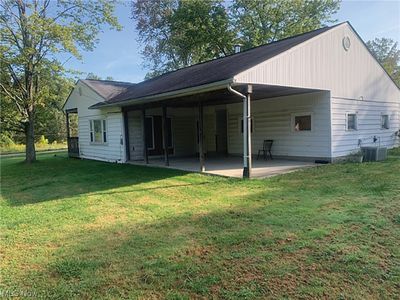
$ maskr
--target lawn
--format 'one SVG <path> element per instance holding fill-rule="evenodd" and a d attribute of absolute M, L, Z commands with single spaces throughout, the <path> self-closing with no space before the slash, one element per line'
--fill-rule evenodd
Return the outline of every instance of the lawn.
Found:
<path fill-rule="evenodd" d="M 44 144 L 40 143 L 36 143 L 35 146 L 36 151 L 42 151 L 61 150 L 66 150 L 67 148 L 67 143 L 63 142 L 64 143 L 59 143 L 55 142 L 53 143 L 48 143 Z M 8 145 L 1 145 L 0 143 L 0 154 L 8 154 L 25 153 L 25 145 L 23 144 L 13 144 L 15 143 Z"/>
<path fill-rule="evenodd" d="M 1 236 L 0 295 L 33 296 L 64 299 L 101 298 L 189 299 L 196 298 L 252 299 L 265 298 L 400 299 L 400 150 L 396 149 L 387 161 L 375 163 L 326 165 L 263 180 L 251 180 L 229 179 L 171 170 L 70 159 L 63 154 L 44 154 L 39 156 L 40 161 L 30 166 L 22 163 L 23 158 L 9 158 L 1 160 L 0 232 Z"/>

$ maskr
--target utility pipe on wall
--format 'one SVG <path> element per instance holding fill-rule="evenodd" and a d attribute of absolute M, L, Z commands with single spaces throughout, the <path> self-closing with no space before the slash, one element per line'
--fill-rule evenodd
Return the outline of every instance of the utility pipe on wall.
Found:
<path fill-rule="evenodd" d="M 243 178 L 250 178 L 251 174 L 251 125 L 250 104 L 250 95 L 252 92 L 252 86 L 248 85 L 247 91 L 248 95 L 247 96 L 243 94 L 232 88 L 232 87 L 229 83 L 227 89 L 232 93 L 235 94 L 243 99 L 243 166 L 244 164 L 243 173 Z"/>

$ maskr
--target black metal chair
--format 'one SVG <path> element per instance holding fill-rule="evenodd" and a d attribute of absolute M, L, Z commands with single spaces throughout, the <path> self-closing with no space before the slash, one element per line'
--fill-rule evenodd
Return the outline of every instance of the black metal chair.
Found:
<path fill-rule="evenodd" d="M 264 140 L 263 143 L 263 149 L 259 149 L 258 151 L 257 160 L 259 159 L 260 153 L 263 153 L 264 159 L 267 159 L 267 156 L 268 154 L 271 160 L 273 159 L 271 151 L 272 146 L 273 142 L 273 140 Z"/>

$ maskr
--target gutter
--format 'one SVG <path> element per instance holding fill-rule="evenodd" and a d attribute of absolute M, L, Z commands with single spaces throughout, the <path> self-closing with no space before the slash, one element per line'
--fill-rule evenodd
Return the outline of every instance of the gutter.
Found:
<path fill-rule="evenodd" d="M 243 102 L 243 118 L 242 116 L 243 124 L 243 167 L 244 165 L 243 174 L 243 178 L 250 178 L 251 174 L 251 128 L 248 127 L 251 126 L 250 111 L 250 95 L 252 92 L 252 86 L 248 85 L 247 89 L 248 93 L 248 96 L 247 96 L 232 88 L 231 84 L 228 84 L 227 87 L 228 91 L 242 98 Z"/>
<path fill-rule="evenodd" d="M 113 103 L 106 103 L 102 105 L 96 106 L 97 104 L 89 107 L 89 109 L 98 109 L 106 107 L 115 106 L 123 107 L 124 106 L 141 104 L 146 103 L 150 103 L 158 101 L 172 98 L 176 97 L 180 97 L 192 95 L 203 92 L 207 92 L 216 90 L 224 88 L 228 84 L 234 83 L 234 79 L 233 78 L 225 80 L 215 82 L 208 84 L 202 85 L 174 91 L 153 95 L 143 97 L 129 100 L 123 100 Z"/>

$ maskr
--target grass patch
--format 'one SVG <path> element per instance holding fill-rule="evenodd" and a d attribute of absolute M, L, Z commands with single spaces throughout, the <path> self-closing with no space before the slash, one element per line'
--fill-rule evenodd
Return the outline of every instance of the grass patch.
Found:
<path fill-rule="evenodd" d="M 0 231 L 1 235 L 0 291 L 28 292 L 48 298 L 145 298 L 178 299 L 207 298 L 245 299 L 272 298 L 381 298 L 394 299 L 400 297 L 400 251 L 398 245 L 400 235 L 400 150 L 391 151 L 388 161 L 373 163 L 329 165 L 304 170 L 267 179 L 247 181 L 195 174 L 172 170 L 71 159 L 62 154 L 41 154 L 37 163 L 26 165 L 21 157 L 1 159 Z"/>
<path fill-rule="evenodd" d="M 40 143 L 36 143 L 35 146 L 36 151 L 42 151 L 59 150 L 63 150 L 67 149 L 67 143 L 60 143 L 54 142 L 52 143 L 44 143 L 46 144 Z M 4 145 L 0 145 L 0 153 L 3 154 L 11 154 L 24 153 L 25 151 L 25 145 L 23 144 L 16 144 L 12 143 L 14 144 Z"/>

